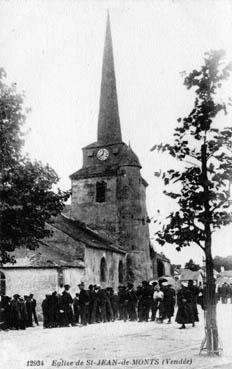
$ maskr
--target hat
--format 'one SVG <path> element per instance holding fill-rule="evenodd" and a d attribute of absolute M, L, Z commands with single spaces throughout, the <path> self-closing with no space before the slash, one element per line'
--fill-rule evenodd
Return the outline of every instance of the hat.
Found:
<path fill-rule="evenodd" d="M 65 284 L 64 286 L 65 290 L 66 288 L 70 288 L 70 285 L 69 284 Z"/>
<path fill-rule="evenodd" d="M 78 284 L 78 287 L 82 286 L 83 288 L 84 286 L 84 282 L 82 282 Z"/>
<path fill-rule="evenodd" d="M 148 281 L 144 281 L 146 280 L 142 281 L 142 285 L 145 286 L 149 285 Z"/>

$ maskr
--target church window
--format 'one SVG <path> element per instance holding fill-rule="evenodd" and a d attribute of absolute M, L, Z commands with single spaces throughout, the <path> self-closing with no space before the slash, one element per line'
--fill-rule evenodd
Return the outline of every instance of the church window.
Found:
<path fill-rule="evenodd" d="M 101 258 L 100 267 L 100 281 L 102 282 L 106 282 L 106 272 L 107 270 L 106 261 L 104 257 Z"/>
<path fill-rule="evenodd" d="M 93 151 L 88 151 L 87 156 L 89 157 L 93 157 L 94 153 Z"/>
<path fill-rule="evenodd" d="M 119 261 L 118 270 L 118 279 L 120 284 L 122 284 L 124 280 L 123 264 L 122 260 Z"/>
<path fill-rule="evenodd" d="M 97 182 L 96 185 L 96 202 L 97 202 L 101 203 L 106 201 L 106 183 L 104 182 Z"/>
<path fill-rule="evenodd" d="M 0 272 L 0 296 L 2 296 L 6 294 L 6 281 L 4 273 Z"/>

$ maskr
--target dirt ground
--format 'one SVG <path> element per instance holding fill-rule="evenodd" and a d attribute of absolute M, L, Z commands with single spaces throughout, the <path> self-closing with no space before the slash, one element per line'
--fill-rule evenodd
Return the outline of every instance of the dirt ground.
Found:
<path fill-rule="evenodd" d="M 44 369 L 61 368 L 75 368 L 82 367 L 83 369 L 108 368 L 113 366 L 119 369 L 144 368 L 177 368 L 204 369 L 209 368 L 232 369 L 232 304 L 223 305 L 218 304 L 218 321 L 219 331 L 223 352 L 221 357 L 209 358 L 204 355 L 199 356 L 200 347 L 204 334 L 203 314 L 200 310 L 200 322 L 193 328 L 189 326 L 184 330 L 179 330 L 177 323 L 167 324 L 160 324 L 152 322 L 145 323 L 120 321 L 90 325 L 86 327 L 72 327 L 48 329 L 43 329 L 42 326 L 30 328 L 24 331 L 16 331 L 0 332 L 0 369 L 24 369 L 30 367 L 40 367 Z"/>

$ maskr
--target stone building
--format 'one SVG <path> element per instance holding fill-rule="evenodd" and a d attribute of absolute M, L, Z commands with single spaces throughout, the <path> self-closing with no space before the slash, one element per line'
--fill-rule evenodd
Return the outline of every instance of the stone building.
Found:
<path fill-rule="evenodd" d="M 146 189 L 148 184 L 141 175 L 141 165 L 137 156 L 129 146 L 123 142 L 119 115 L 110 22 L 108 15 L 103 59 L 100 104 L 98 126 L 97 141 L 83 148 L 83 167 L 70 175 L 72 190 L 71 205 L 67 207 L 65 213 L 59 216 L 48 225 L 53 231 L 53 236 L 41 242 L 40 247 L 34 251 L 19 249 L 16 254 L 17 263 L 13 265 L 7 265 L 1 268 L 1 286 L 9 296 L 14 293 L 27 294 L 33 291 L 39 301 L 48 290 L 59 290 L 60 286 L 67 283 L 71 285 L 71 293 L 76 292 L 79 281 L 85 281 L 86 285 L 90 283 L 116 287 L 121 283 L 132 281 L 136 285 L 144 279 L 148 280 L 164 275 L 170 274 L 170 261 L 163 255 L 155 253 L 150 244 L 149 229 L 149 220 L 146 207 Z"/>

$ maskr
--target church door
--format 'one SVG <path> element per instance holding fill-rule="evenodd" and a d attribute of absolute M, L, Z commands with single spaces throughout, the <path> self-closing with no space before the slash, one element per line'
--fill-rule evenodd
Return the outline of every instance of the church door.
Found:
<path fill-rule="evenodd" d="M 6 294 L 6 281 L 5 276 L 3 272 L 0 272 L 0 295 L 2 296 Z"/>
<path fill-rule="evenodd" d="M 163 262 L 161 260 L 157 260 L 157 271 L 158 277 L 164 276 L 165 273 L 164 266 Z"/>

